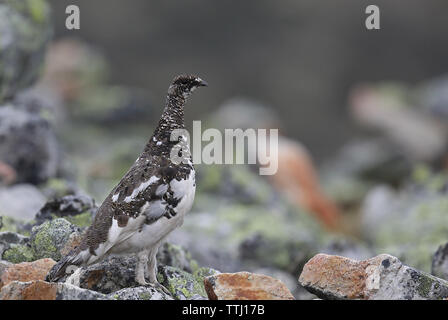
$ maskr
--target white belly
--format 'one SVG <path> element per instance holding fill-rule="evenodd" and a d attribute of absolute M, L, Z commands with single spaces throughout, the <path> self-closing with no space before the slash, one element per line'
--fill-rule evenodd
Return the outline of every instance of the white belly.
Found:
<path fill-rule="evenodd" d="M 192 208 L 195 195 L 195 174 L 193 169 L 188 179 L 181 181 L 173 180 L 170 184 L 175 196 L 181 199 L 175 209 L 176 215 L 168 219 L 168 218 L 164 216 L 150 224 L 143 224 L 141 229 L 133 232 L 131 236 L 118 244 L 115 245 L 111 248 L 110 253 L 127 253 L 136 252 L 156 246 L 171 232 L 176 228 L 182 225 L 185 214 Z"/>

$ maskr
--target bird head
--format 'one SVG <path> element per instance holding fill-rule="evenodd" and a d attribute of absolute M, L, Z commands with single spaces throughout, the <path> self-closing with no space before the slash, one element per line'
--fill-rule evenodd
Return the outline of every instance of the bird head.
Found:
<path fill-rule="evenodd" d="M 179 75 L 174 78 L 172 83 L 169 88 L 168 93 L 170 94 L 182 96 L 186 98 L 197 88 L 203 86 L 208 86 L 207 82 L 196 76 L 192 75 Z"/>

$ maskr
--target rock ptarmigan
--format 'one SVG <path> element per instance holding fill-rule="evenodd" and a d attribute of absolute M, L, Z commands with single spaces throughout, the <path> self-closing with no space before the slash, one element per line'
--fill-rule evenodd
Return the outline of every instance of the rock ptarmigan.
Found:
<path fill-rule="evenodd" d="M 195 193 L 195 172 L 188 148 L 184 148 L 181 157 L 185 160 L 178 163 L 170 158 L 172 147 L 177 145 L 179 141 L 171 141 L 171 134 L 173 130 L 185 128 L 184 117 L 184 107 L 186 100 L 193 90 L 208 84 L 198 77 L 189 75 L 180 75 L 174 79 L 168 90 L 165 109 L 154 133 L 147 144 L 144 150 L 118 184 L 110 193 L 100 207 L 91 226 L 87 230 L 80 245 L 59 261 L 50 271 L 47 276 L 47 281 L 56 281 L 67 274 L 73 271 L 73 267 L 92 264 L 101 260 L 110 254 L 123 254 L 136 253 L 138 257 L 135 276 L 136 282 L 146 286 L 145 273 L 151 284 L 158 285 L 156 277 L 156 254 L 159 246 L 169 233 L 182 224 L 184 216 L 191 208 Z"/>

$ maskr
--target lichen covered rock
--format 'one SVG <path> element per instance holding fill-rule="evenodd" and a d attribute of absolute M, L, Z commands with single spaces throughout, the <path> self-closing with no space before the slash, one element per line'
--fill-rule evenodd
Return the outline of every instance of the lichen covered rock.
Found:
<path fill-rule="evenodd" d="M 318 254 L 305 265 L 299 279 L 300 283 L 309 291 L 324 299 L 355 299 L 378 300 L 397 300 L 444 299 L 448 297 L 448 282 L 403 264 L 400 260 L 395 257 L 385 254 L 366 260 L 358 261 L 342 257 L 323 254 Z"/>
<path fill-rule="evenodd" d="M 29 238 L 14 232 L 0 232 L 0 258 L 7 261 L 14 263 L 18 263 L 33 260 L 33 253 L 29 244 Z"/>
<path fill-rule="evenodd" d="M 196 296 L 207 297 L 204 287 L 203 281 L 203 277 L 199 274 L 195 276 L 191 274 L 174 267 L 166 266 L 162 266 L 159 270 L 157 277 L 159 282 L 169 290 L 175 299 L 184 300 L 188 300 L 193 298 Z"/>
<path fill-rule="evenodd" d="M 35 259 L 46 258 L 51 258 L 56 261 L 60 260 L 62 256 L 66 254 L 80 242 L 81 236 L 80 229 L 63 218 L 59 218 L 54 220 L 48 221 L 40 225 L 33 228 L 31 233 L 30 242 Z"/>

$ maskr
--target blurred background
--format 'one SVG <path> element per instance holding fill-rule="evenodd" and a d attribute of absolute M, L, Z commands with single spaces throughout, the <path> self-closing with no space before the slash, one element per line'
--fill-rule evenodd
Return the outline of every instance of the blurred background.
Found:
<path fill-rule="evenodd" d="M 395 255 L 409 264 L 442 277 L 447 275 L 434 266 L 432 255 L 448 238 L 448 56 L 446 0 L 374 1 L 380 9 L 381 30 L 368 31 L 365 27 L 365 8 L 372 2 L 343 0 L 335 2 L 286 0 L 281 3 L 263 0 L 213 2 L 202 0 L 183 1 L 111 0 L 49 0 L 9 1 L 0 1 L 0 174 L 3 185 L 0 189 L 1 231 L 12 230 L 27 235 L 35 223 L 43 223 L 34 215 L 50 200 L 71 196 L 82 204 L 78 210 L 52 213 L 61 216 L 80 215 L 90 209 L 85 227 L 99 205 L 141 152 L 161 114 L 168 85 L 174 76 L 181 73 L 199 74 L 210 86 L 192 96 L 187 106 L 186 118 L 189 129 L 193 120 L 203 120 L 204 127 L 231 128 L 280 128 L 279 172 L 271 177 L 259 176 L 252 166 L 198 166 L 198 186 L 195 204 L 183 227 L 169 239 L 187 248 L 199 263 L 223 271 L 250 270 L 272 275 L 284 280 L 299 298 L 309 298 L 310 294 L 297 287 L 295 280 L 305 262 L 316 253 L 324 252 L 364 259 L 383 252 Z M 81 12 L 81 30 L 67 30 L 65 9 L 70 4 L 78 5 Z"/>

